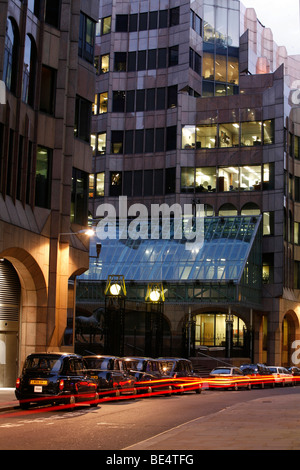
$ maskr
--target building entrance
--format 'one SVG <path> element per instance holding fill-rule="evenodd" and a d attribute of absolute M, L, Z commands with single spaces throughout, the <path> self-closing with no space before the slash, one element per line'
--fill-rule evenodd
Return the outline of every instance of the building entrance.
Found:
<path fill-rule="evenodd" d="M 17 375 L 18 355 L 18 342 L 19 324 L 20 302 L 21 288 L 18 276 L 12 264 L 5 260 L 1 259 L 0 262 L 0 388 L 14 387 Z"/>

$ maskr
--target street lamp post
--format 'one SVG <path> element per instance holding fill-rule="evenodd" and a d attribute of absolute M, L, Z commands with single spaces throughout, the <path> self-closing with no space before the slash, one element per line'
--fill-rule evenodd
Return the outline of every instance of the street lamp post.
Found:
<path fill-rule="evenodd" d="M 154 355 L 158 357 L 162 355 L 163 341 L 163 318 L 164 304 L 165 298 L 163 284 L 161 283 L 152 283 L 147 285 L 147 291 L 145 299 L 147 308 L 146 313 L 145 347 L 145 354 L 150 356 Z M 155 329 L 155 347 L 153 352 L 152 348 L 152 337 L 153 325 Z"/>
<path fill-rule="evenodd" d="M 229 307 L 228 312 L 226 316 L 225 322 L 226 324 L 226 357 L 229 358 L 231 357 L 232 350 L 233 344 L 233 316 L 231 312 L 231 307 Z"/>
<path fill-rule="evenodd" d="M 125 321 L 125 304 L 127 292 L 126 291 L 125 278 L 121 275 L 110 275 L 108 277 L 105 289 L 105 325 L 104 348 L 105 354 L 111 354 L 119 356 L 124 356 L 124 343 Z"/>

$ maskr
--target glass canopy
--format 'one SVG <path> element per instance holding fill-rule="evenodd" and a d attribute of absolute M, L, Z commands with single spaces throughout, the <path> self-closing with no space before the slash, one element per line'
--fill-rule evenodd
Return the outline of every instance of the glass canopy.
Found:
<path fill-rule="evenodd" d="M 261 274 L 261 243 L 259 239 L 261 217 L 242 216 L 234 217 L 206 217 L 204 223 L 204 242 L 202 248 L 187 250 L 184 239 L 175 239 L 171 232 L 170 239 L 142 239 L 134 240 L 130 239 L 120 240 L 117 233 L 116 239 L 99 240 L 96 236 L 91 242 L 90 249 L 90 269 L 78 278 L 85 281 L 106 281 L 109 275 L 115 274 L 124 276 L 126 282 L 131 281 L 140 283 L 157 282 L 165 282 L 178 283 L 187 282 L 244 284 L 252 287 L 259 282 Z M 100 256 L 96 258 L 96 243 L 102 243 Z"/>

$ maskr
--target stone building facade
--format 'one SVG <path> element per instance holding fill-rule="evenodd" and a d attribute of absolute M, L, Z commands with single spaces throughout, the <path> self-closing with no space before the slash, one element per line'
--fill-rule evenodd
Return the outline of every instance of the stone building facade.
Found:
<path fill-rule="evenodd" d="M 0 386 L 12 386 L 27 354 L 36 351 L 73 350 L 73 338 L 68 333 L 68 327 L 72 324 L 74 313 L 76 276 L 86 270 L 89 264 L 88 237 L 81 231 L 87 227 L 87 190 L 88 176 L 92 168 L 92 155 L 89 143 L 91 105 L 94 99 L 95 77 L 93 60 L 96 22 L 98 18 L 98 1 L 42 0 L 5 0 L 0 2 L 1 23 L 0 28 L 0 77 L 2 81 L 0 112 L 0 353 Z"/>

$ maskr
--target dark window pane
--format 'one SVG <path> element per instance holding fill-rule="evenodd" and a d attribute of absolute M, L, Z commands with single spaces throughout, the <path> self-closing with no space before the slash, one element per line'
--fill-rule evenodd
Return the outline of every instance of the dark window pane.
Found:
<path fill-rule="evenodd" d="M 122 173 L 118 172 L 111 172 L 110 177 L 110 196 L 121 196 L 122 194 Z"/>
<path fill-rule="evenodd" d="M 145 170 L 144 173 L 144 196 L 152 196 L 153 192 L 153 170 Z"/>
<path fill-rule="evenodd" d="M 144 147 L 143 149 L 143 145 L 144 131 L 142 130 L 136 130 L 135 135 L 135 153 L 143 153 Z"/>
<path fill-rule="evenodd" d="M 123 185 L 123 195 L 128 197 L 132 196 L 132 172 L 130 171 L 126 171 L 124 172 Z"/>
<path fill-rule="evenodd" d="M 154 11 L 149 13 L 149 28 L 150 30 L 157 29 L 158 19 L 158 12 L 156 11 Z"/>
<path fill-rule="evenodd" d="M 144 111 L 145 107 L 145 90 L 137 90 L 136 93 L 136 110 L 137 112 L 142 111 Z"/>
<path fill-rule="evenodd" d="M 145 134 L 145 153 L 152 153 L 154 150 L 154 129 L 146 129 Z"/>
<path fill-rule="evenodd" d="M 155 145 L 155 151 L 158 152 L 164 152 L 165 148 L 165 129 L 163 128 L 156 128 Z"/>
<path fill-rule="evenodd" d="M 93 64 L 94 64 L 94 53 L 95 37 L 95 33 L 96 25 L 94 21 L 82 13 L 80 13 L 80 25 L 78 47 L 78 53 L 80 57 Z"/>
<path fill-rule="evenodd" d="M 125 52 L 116 52 L 115 55 L 114 71 L 119 72 L 125 72 L 127 68 L 127 63 L 126 65 L 127 59 L 127 53 Z"/>
<path fill-rule="evenodd" d="M 179 48 L 178 46 L 174 46 L 169 48 L 169 59 L 168 63 L 169 67 L 178 65 L 179 52 Z"/>
<path fill-rule="evenodd" d="M 166 147 L 167 151 L 172 150 L 176 150 L 177 138 L 177 130 L 176 126 L 172 126 L 167 128 L 166 141 Z"/>
<path fill-rule="evenodd" d="M 46 1 L 45 14 L 45 22 L 55 27 L 55 28 L 59 28 L 60 20 L 60 0 L 48 0 Z"/>
<path fill-rule="evenodd" d="M 123 131 L 112 131 L 111 134 L 111 153 L 116 154 L 122 154 L 123 152 Z"/>
<path fill-rule="evenodd" d="M 155 110 L 155 90 L 154 88 L 152 89 L 147 89 L 146 107 L 146 110 L 149 111 Z"/>
<path fill-rule="evenodd" d="M 201 75 L 201 56 L 199 54 L 195 53 L 194 54 L 194 71 L 199 75 Z"/>
<path fill-rule="evenodd" d="M 134 171 L 134 175 L 133 190 L 133 196 L 142 196 L 142 178 L 143 174 L 142 170 L 137 170 L 139 171 Z"/>
<path fill-rule="evenodd" d="M 146 70 L 146 52 L 148 51 L 144 50 L 146 51 L 138 51 L 138 63 L 137 70 L 141 71 L 142 70 Z"/>
<path fill-rule="evenodd" d="M 167 64 L 167 49 L 165 48 L 160 48 L 162 49 L 158 49 L 158 59 L 157 68 L 166 68 Z"/>
<path fill-rule="evenodd" d="M 124 112 L 125 108 L 125 92 L 123 91 L 114 91 L 113 94 L 113 102 L 112 111 L 115 112 Z"/>
<path fill-rule="evenodd" d="M 74 135 L 80 139 L 90 143 L 90 127 L 92 112 L 92 103 L 78 96 L 76 98 L 75 121 Z"/>
<path fill-rule="evenodd" d="M 133 152 L 133 130 L 130 130 L 125 132 L 125 154 L 132 154 Z"/>
<path fill-rule="evenodd" d="M 148 14 L 147 12 L 145 13 L 140 13 L 139 18 L 139 31 L 147 30 L 148 26 Z"/>
<path fill-rule="evenodd" d="M 156 60 L 157 50 L 155 49 L 150 49 L 152 50 L 148 50 L 148 62 L 147 66 L 148 70 L 155 69 L 156 69 Z"/>
<path fill-rule="evenodd" d="M 163 195 L 164 193 L 164 189 L 163 170 L 161 169 L 157 169 L 159 170 L 154 170 L 154 194 L 157 195 Z"/>
<path fill-rule="evenodd" d="M 116 15 L 116 32 L 127 32 L 128 30 L 128 15 Z"/>
<path fill-rule="evenodd" d="M 156 109 L 159 110 L 165 109 L 166 94 L 166 90 L 163 86 L 163 88 L 157 88 L 157 100 Z"/>
<path fill-rule="evenodd" d="M 166 28 L 168 25 L 168 10 L 160 10 L 159 13 L 159 28 Z"/>
<path fill-rule="evenodd" d="M 128 72 L 135 71 L 136 71 L 136 53 L 135 51 L 133 52 L 129 52 L 128 55 L 128 69 L 127 67 Z"/>
<path fill-rule="evenodd" d="M 139 14 L 131 14 L 129 20 L 129 32 L 133 32 L 137 31 L 138 15 Z"/>
<path fill-rule="evenodd" d="M 135 108 L 135 90 L 131 90 L 126 92 L 126 112 L 134 112 Z"/>
<path fill-rule="evenodd" d="M 166 194 L 171 194 L 175 193 L 176 187 L 176 168 L 168 168 L 167 170 L 166 168 L 165 179 L 165 190 Z"/>
<path fill-rule="evenodd" d="M 4 53 L 3 76 L 3 80 L 5 83 L 7 88 L 14 94 L 16 90 L 16 83 L 18 72 L 18 65 L 19 43 L 19 36 L 17 27 L 14 21 L 7 19 L 6 30 L 5 44 Z"/>
<path fill-rule="evenodd" d="M 56 77 L 56 72 L 55 70 L 43 65 L 42 68 L 41 90 L 40 99 L 40 110 L 49 114 L 54 114 L 54 96 Z"/>
<path fill-rule="evenodd" d="M 178 7 L 170 9 L 170 16 L 169 25 L 170 27 L 174 26 L 179 25 L 180 15 L 180 9 L 181 8 Z"/>
<path fill-rule="evenodd" d="M 168 108 L 172 108 L 177 107 L 177 85 L 173 86 L 168 87 Z"/>

